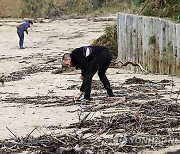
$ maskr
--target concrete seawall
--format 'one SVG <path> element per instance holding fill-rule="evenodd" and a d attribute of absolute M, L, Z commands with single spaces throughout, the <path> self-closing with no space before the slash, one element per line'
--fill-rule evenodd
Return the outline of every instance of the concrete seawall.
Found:
<path fill-rule="evenodd" d="M 118 59 L 124 62 L 126 61 L 130 61 L 134 62 L 139 63 L 147 70 L 152 73 L 180 75 L 180 24 L 176 24 L 170 21 L 163 19 L 154 17 L 150 17 L 140 16 L 129 14 L 119 13 L 118 16 Z M 128 65 L 128 69 L 136 69 L 136 68 L 129 66 Z"/>

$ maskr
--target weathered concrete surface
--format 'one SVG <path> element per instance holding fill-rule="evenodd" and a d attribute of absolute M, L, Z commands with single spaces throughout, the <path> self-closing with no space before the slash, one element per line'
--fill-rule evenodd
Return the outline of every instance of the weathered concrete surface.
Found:
<path fill-rule="evenodd" d="M 128 14 L 119 13 L 118 16 L 118 59 L 124 61 L 132 61 L 140 64 L 145 67 L 148 71 L 154 73 L 167 74 L 180 75 L 180 24 L 175 24 L 170 21 L 159 18 L 151 17 L 139 16 Z M 129 67 L 129 69 L 135 69 L 133 68 Z"/>

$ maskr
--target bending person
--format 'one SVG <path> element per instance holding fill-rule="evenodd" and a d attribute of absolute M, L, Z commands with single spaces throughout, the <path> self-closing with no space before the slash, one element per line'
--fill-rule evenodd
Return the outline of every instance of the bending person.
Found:
<path fill-rule="evenodd" d="M 67 53 L 63 55 L 62 61 L 62 65 L 64 66 L 71 67 L 76 67 L 76 69 L 81 69 L 81 73 L 82 77 L 81 77 L 83 81 L 80 89 L 80 93 L 76 96 L 75 95 L 75 100 L 78 100 L 84 93 L 84 100 L 86 101 L 90 101 L 91 85 L 93 76 L 94 76 L 97 71 L 98 73 L 98 75 L 106 90 L 109 97 L 114 97 L 113 91 L 112 90 L 110 86 L 109 80 L 107 78 L 105 74 L 110 64 L 112 59 L 112 55 L 111 53 L 106 47 L 102 46 L 86 46 L 78 48 L 77 48 L 72 51 L 71 53 Z"/>
<path fill-rule="evenodd" d="M 17 26 L 17 33 L 19 37 L 19 47 L 20 49 L 24 49 L 23 45 L 24 41 L 24 30 L 28 35 L 28 33 L 27 29 L 33 25 L 33 23 L 30 19 L 29 21 L 27 21 Z"/>

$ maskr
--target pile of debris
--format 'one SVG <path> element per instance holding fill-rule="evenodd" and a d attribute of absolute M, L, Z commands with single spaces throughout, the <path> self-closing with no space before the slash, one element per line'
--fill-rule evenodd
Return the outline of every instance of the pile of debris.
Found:
<path fill-rule="evenodd" d="M 19 138 L 14 135 L 14 139 L 5 140 L 0 142 L 0 153 L 16 153 L 26 151 L 30 151 L 36 153 L 49 154 L 54 153 L 58 154 L 65 153 L 89 153 L 87 154 L 96 153 L 109 153 L 124 152 L 129 153 L 131 152 L 136 153 L 144 149 L 149 149 L 154 150 L 176 144 L 180 144 L 180 133 L 179 129 L 180 125 L 180 111 L 179 97 L 180 91 L 168 91 L 165 86 L 173 86 L 172 82 L 168 80 L 164 80 L 157 82 L 142 79 L 133 77 L 135 78 L 128 79 L 123 85 L 113 88 L 117 97 L 115 98 L 97 97 L 101 94 L 96 93 L 96 98 L 88 104 L 79 104 L 80 109 L 70 112 L 77 112 L 79 118 L 79 122 L 70 124 L 69 126 L 57 128 L 64 130 L 70 130 L 72 133 L 57 135 L 46 135 L 36 138 L 32 137 L 31 135 L 34 130 L 26 137 Z M 74 104 L 73 100 L 65 98 L 63 100 L 54 96 L 53 97 L 47 96 L 31 99 L 33 98 L 29 98 L 24 99 L 30 101 L 37 101 L 33 103 L 43 102 L 47 105 L 57 104 L 66 105 L 70 105 Z M 93 89 L 98 91 L 99 90 L 99 81 L 93 81 Z M 163 96 L 171 95 L 172 93 L 178 97 L 168 99 Z M 96 112 L 101 113 L 100 116 L 94 116 Z M 73 89 L 77 86 L 72 86 L 68 89 Z M 20 103 L 20 99 L 16 101 Z M 10 102 L 10 100 L 6 100 L 6 102 Z M 13 103 L 16 100 L 12 100 Z"/>

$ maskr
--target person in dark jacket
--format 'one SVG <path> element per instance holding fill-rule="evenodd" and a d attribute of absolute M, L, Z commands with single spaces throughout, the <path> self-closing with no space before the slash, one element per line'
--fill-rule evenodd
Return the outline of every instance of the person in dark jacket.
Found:
<path fill-rule="evenodd" d="M 91 87 L 92 79 L 96 72 L 98 72 L 98 75 L 106 90 L 109 97 L 114 97 L 113 91 L 112 90 L 110 86 L 109 80 L 107 78 L 105 74 L 110 64 L 112 59 L 112 55 L 111 53 L 106 47 L 102 46 L 85 46 L 78 48 L 74 49 L 71 53 L 67 53 L 63 55 L 62 61 L 62 65 L 64 66 L 71 67 L 76 67 L 76 69 L 81 69 L 81 78 L 83 81 L 80 89 L 80 93 L 73 99 L 77 100 L 81 98 L 84 93 L 84 100 L 87 101 L 91 100 L 90 95 L 91 91 Z"/>
<path fill-rule="evenodd" d="M 24 49 L 23 45 L 24 41 L 24 30 L 28 35 L 28 30 L 27 29 L 33 25 L 33 22 L 30 20 L 27 21 L 17 26 L 17 33 L 19 37 L 19 47 L 20 49 Z"/>

